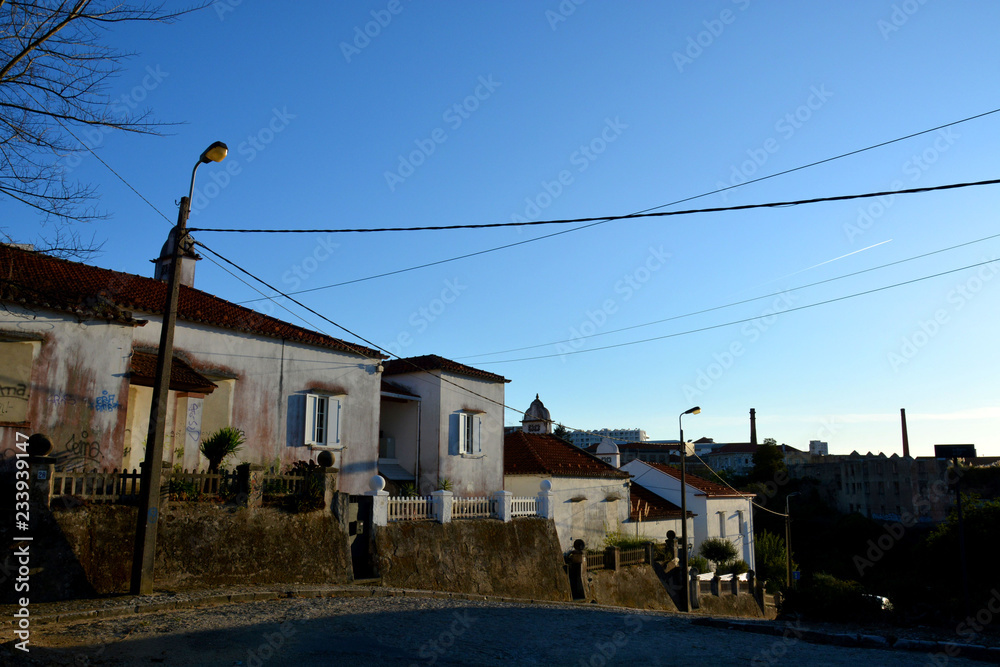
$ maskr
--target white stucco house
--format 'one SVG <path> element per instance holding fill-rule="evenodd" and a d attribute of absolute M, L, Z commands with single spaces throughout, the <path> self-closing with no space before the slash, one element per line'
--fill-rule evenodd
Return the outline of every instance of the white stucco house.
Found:
<path fill-rule="evenodd" d="M 396 485 L 413 483 L 421 495 L 434 491 L 446 480 L 456 496 L 477 497 L 491 495 L 503 488 L 503 417 L 505 384 L 510 381 L 501 376 L 434 355 L 385 361 L 382 377 L 380 429 L 379 474 Z"/>
<path fill-rule="evenodd" d="M 737 492 L 723 485 L 690 474 L 686 474 L 686 505 L 688 510 L 694 513 L 694 532 L 689 534 L 690 540 L 693 534 L 692 553 L 697 554 L 702 542 L 710 538 L 722 538 L 730 541 L 736 548 L 740 558 L 747 562 L 751 569 L 755 569 L 755 559 L 753 543 L 753 524 L 752 501 L 755 495 Z M 653 493 L 679 506 L 681 502 L 680 470 L 665 464 L 632 460 L 620 469 L 630 473 L 635 483 L 640 484 Z"/>
<path fill-rule="evenodd" d="M 630 484 L 630 516 L 627 534 L 648 539 L 662 544 L 671 530 L 679 541 L 682 534 L 681 508 L 632 480 Z M 688 509 L 687 518 L 689 536 L 694 534 L 695 513 Z"/>
<path fill-rule="evenodd" d="M 164 281 L 59 259 L 19 247 L 0 244 L 0 439 L 9 458 L 15 432 L 46 434 L 62 469 L 136 469 L 144 456 L 156 355 L 167 285 Z M 339 486 L 345 493 L 365 493 L 370 478 L 376 473 L 382 353 L 264 315 L 194 288 L 193 257 L 186 257 L 179 299 L 163 460 L 188 469 L 204 469 L 206 462 L 197 449 L 202 437 L 222 426 L 233 426 L 246 434 L 246 444 L 229 465 L 244 461 L 280 469 L 298 460 L 315 460 L 319 452 L 330 452 L 340 473 Z M 164 259 L 158 260 L 158 274 L 163 276 Z"/>
<path fill-rule="evenodd" d="M 551 434 L 518 431 L 506 434 L 504 444 L 504 489 L 516 496 L 537 496 L 542 480 L 550 481 L 553 498 L 555 528 L 562 548 L 569 551 L 576 539 L 583 539 L 588 548 L 600 549 L 607 533 L 626 530 L 630 512 L 628 474 L 615 468 L 586 452 Z"/>

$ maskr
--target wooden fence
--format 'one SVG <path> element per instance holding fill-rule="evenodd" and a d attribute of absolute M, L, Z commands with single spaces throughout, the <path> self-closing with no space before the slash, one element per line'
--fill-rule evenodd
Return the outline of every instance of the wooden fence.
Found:
<path fill-rule="evenodd" d="M 454 497 L 452 500 L 452 519 L 459 519 L 484 518 L 489 518 L 494 515 L 493 504 L 490 498 L 486 497 Z"/>
<path fill-rule="evenodd" d="M 426 521 L 434 519 L 434 515 L 431 496 L 414 496 L 412 497 L 391 497 L 388 502 L 388 521 Z"/>
<path fill-rule="evenodd" d="M 51 472 L 52 486 L 50 500 L 61 499 L 65 501 L 71 498 L 79 501 L 117 503 L 135 502 L 138 498 L 141 488 L 141 473 L 136 470 L 116 470 L 108 471 L 55 471 Z M 161 480 L 161 496 L 171 500 L 212 500 L 221 495 L 239 493 L 239 473 L 235 471 L 222 471 L 213 473 L 183 470 L 179 472 L 164 472 Z M 306 477 L 300 475 L 264 473 L 264 496 L 285 496 L 303 492 Z"/>

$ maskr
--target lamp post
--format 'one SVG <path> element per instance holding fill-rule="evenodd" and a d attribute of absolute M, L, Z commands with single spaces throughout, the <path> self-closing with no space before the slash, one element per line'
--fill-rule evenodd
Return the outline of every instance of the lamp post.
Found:
<path fill-rule="evenodd" d="M 793 496 L 801 495 L 799 492 L 791 492 L 786 497 L 786 510 L 785 514 L 786 534 L 786 586 L 790 589 L 792 586 L 791 563 L 790 520 L 790 514 L 789 499 Z"/>
<path fill-rule="evenodd" d="M 688 568 L 688 541 L 686 495 L 686 446 L 684 440 L 682 421 L 683 416 L 689 414 L 699 414 L 701 411 L 700 407 L 694 407 L 680 414 L 678 420 L 681 451 L 681 474 L 680 481 L 682 533 L 679 564 L 682 575 L 682 611 L 691 612 L 689 575 Z"/>
<path fill-rule="evenodd" d="M 174 332 L 179 294 L 182 250 L 188 244 L 186 228 L 197 169 L 203 163 L 223 161 L 229 151 L 225 143 L 216 141 L 202 153 L 192 172 L 189 195 L 181 198 L 177 224 L 172 233 L 172 259 L 165 303 L 163 311 L 155 379 L 153 388 L 146 449 L 141 474 L 140 501 L 137 519 L 130 590 L 132 594 L 152 594 L 157 519 L 159 515 L 162 457 L 165 438 L 165 426 L 169 389 Z"/>

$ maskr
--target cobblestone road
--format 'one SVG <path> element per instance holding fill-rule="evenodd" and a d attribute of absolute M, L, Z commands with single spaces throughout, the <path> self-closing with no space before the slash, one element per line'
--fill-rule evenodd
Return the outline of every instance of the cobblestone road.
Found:
<path fill-rule="evenodd" d="M 693 625 L 689 618 L 662 614 L 652 615 L 636 610 L 448 600 L 410 597 L 373 597 L 369 598 L 293 598 L 134 615 L 115 619 L 43 624 L 33 629 L 30 654 L 8 653 L 14 664 L 81 665 L 216 665 L 255 667 L 278 665 L 352 665 L 555 665 L 590 666 L 643 664 L 736 665 L 944 665 L 955 666 L 984 664 L 967 659 L 898 650 L 847 648 L 813 644 L 798 638 L 799 628 L 786 626 L 785 636 L 777 637 Z"/>

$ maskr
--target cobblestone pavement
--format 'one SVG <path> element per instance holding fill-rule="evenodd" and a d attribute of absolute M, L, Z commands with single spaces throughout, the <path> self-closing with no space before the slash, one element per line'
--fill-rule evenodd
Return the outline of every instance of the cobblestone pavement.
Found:
<path fill-rule="evenodd" d="M 693 665 L 857 665 L 862 662 L 881 665 L 983 665 L 964 657 L 896 649 L 848 648 L 806 642 L 804 627 L 777 623 L 782 635 L 764 635 L 702 625 L 690 617 L 603 607 L 515 603 L 406 596 L 298 598 L 294 597 L 83 620 L 39 624 L 32 628 L 30 653 L 13 650 L 11 641 L 0 650 L 2 664 L 51 665 L 218 665 L 254 667 L 277 665 L 352 665 L 569 665 L 576 666 L 688 664 Z"/>

